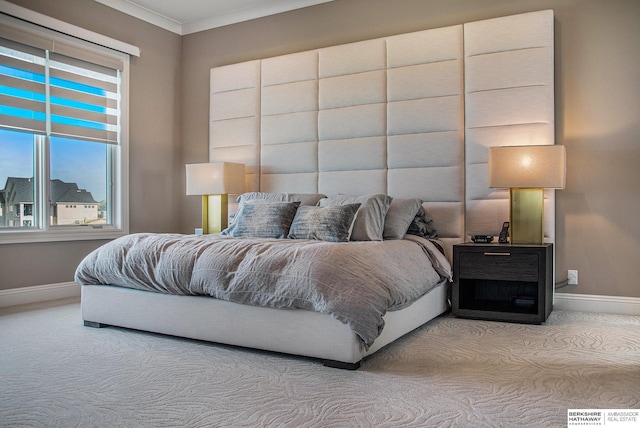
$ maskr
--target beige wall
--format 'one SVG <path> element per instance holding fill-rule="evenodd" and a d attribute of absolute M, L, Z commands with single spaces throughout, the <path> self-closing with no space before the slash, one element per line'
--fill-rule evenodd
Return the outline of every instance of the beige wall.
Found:
<path fill-rule="evenodd" d="M 132 231 L 178 231 L 189 233 L 199 224 L 199 198 L 184 196 L 184 163 L 207 161 L 208 119 L 208 75 L 211 67 L 371 38 L 544 9 L 554 9 L 556 20 L 556 142 L 567 145 L 568 161 L 567 189 L 557 192 L 557 263 L 558 279 L 569 269 L 579 269 L 579 287 L 563 288 L 563 292 L 602 295 L 640 297 L 640 223 L 636 219 L 640 210 L 640 78 L 640 1 L 631 0 L 338 0 L 317 6 L 198 33 L 180 37 L 111 10 L 95 2 L 83 0 L 11 0 L 15 3 L 136 45 L 142 48 L 142 57 L 132 62 L 131 144 L 131 201 Z M 7 259 L 14 264 L 34 253 L 40 264 L 47 260 L 40 272 L 11 267 L 2 274 L 2 288 L 70 281 L 73 269 L 83 254 L 99 243 L 0 245 L 2 270 Z"/>
<path fill-rule="evenodd" d="M 177 35 L 116 11 L 93 1 L 83 0 L 12 0 L 16 4 L 87 29 L 109 36 L 140 47 L 141 57 L 131 59 L 130 126 L 130 224 L 132 232 L 174 232 L 179 230 L 179 223 L 182 188 L 178 179 L 184 167 L 180 159 L 180 91 L 181 37 Z M 72 281 L 76 266 L 86 254 L 105 241 L 79 241 L 73 242 L 33 244 L 0 244 L 0 289 L 6 289 Z"/>

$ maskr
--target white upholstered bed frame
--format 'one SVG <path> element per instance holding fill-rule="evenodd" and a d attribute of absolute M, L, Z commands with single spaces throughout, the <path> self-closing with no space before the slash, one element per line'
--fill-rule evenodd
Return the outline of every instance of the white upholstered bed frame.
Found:
<path fill-rule="evenodd" d="M 450 259 L 452 245 L 476 233 L 497 234 L 508 214 L 508 191 L 487 188 L 488 146 L 501 145 L 554 144 L 554 60 L 553 11 L 546 10 L 330 47 L 211 69 L 210 98 L 210 161 L 244 162 L 248 191 L 348 194 L 384 193 L 399 198 L 421 198 L 436 225 Z M 328 364 L 356 368 L 361 359 L 447 310 L 447 284 L 443 284 L 406 309 L 386 313 L 383 333 L 368 351 L 347 327 L 328 315 L 298 310 L 280 310 L 245 306 L 203 297 L 173 296 L 113 287 L 83 286 L 82 303 L 83 319 L 90 325 L 108 324 L 204 340 L 320 358 Z M 554 241 L 554 196 L 552 190 L 545 195 L 545 239 Z"/>

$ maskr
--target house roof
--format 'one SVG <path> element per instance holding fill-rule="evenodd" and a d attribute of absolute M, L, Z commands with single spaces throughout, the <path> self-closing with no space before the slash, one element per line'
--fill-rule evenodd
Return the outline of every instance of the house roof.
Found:
<path fill-rule="evenodd" d="M 90 192 L 84 189 L 79 189 L 76 183 L 68 183 L 58 179 L 51 180 L 51 199 L 52 203 L 58 203 L 62 202 L 71 203 L 97 203 Z M 9 205 L 19 203 L 33 203 L 33 178 L 28 178 L 8 177 L 4 189 L 1 193 L 2 202 Z"/>
<path fill-rule="evenodd" d="M 91 203 L 98 203 L 94 199 L 91 193 L 84 189 L 79 189 L 76 183 L 67 183 L 57 179 L 51 180 L 51 199 L 53 203 L 62 202 Z"/>
<path fill-rule="evenodd" d="M 21 202 L 28 203 L 33 203 L 33 178 L 26 178 L 8 177 L 3 192 L 4 198 L 7 204 L 10 205 Z"/>

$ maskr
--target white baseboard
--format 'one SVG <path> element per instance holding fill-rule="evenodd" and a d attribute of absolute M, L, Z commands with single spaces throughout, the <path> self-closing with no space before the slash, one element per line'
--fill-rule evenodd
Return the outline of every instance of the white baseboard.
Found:
<path fill-rule="evenodd" d="M 81 287 L 75 282 L 52 284 L 19 288 L 4 290 L 0 290 L 0 307 L 4 307 L 59 299 L 71 297 L 79 297 L 81 292 Z"/>
<path fill-rule="evenodd" d="M 640 298 L 596 295 L 561 293 L 555 293 L 554 309 L 561 310 L 632 315 L 640 316 Z M 0 290 L 0 307 L 4 307 L 72 297 L 79 297 L 81 293 L 81 287 L 74 282 L 61 283 L 4 290 Z"/>
<path fill-rule="evenodd" d="M 561 310 L 589 312 L 617 314 L 624 315 L 640 315 L 640 298 L 612 296 L 559 293 L 555 293 L 554 309 Z"/>

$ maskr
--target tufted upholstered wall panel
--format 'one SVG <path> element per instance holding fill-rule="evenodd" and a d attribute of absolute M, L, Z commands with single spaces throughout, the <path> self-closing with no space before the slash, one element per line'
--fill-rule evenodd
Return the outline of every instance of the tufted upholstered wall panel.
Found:
<path fill-rule="evenodd" d="M 247 190 L 359 194 L 384 193 L 401 198 L 422 198 L 446 243 L 460 242 L 472 233 L 498 233 L 502 222 L 508 218 L 508 192 L 487 189 L 487 147 L 496 144 L 553 144 L 553 11 L 542 11 L 336 46 L 211 69 L 210 161 L 243 161 L 247 166 Z M 545 228 L 553 234 L 553 208 L 551 194 L 547 202 L 548 223 Z"/>
<path fill-rule="evenodd" d="M 386 171 L 386 44 L 383 38 L 356 43 L 331 47 L 319 50 L 320 91 L 319 118 L 319 191 L 329 195 L 338 193 L 353 194 L 387 193 Z"/>
<path fill-rule="evenodd" d="M 435 220 L 441 236 L 452 242 L 460 242 L 464 235 L 464 185 L 463 38 L 462 25 L 395 36 L 387 39 L 388 57 L 388 151 L 388 193 L 402 198 L 413 197 L 422 198 L 429 213 Z"/>
<path fill-rule="evenodd" d="M 509 190 L 488 189 L 488 146 L 554 144 L 555 133 L 554 114 L 554 51 L 553 10 L 537 12 L 470 23 L 464 25 L 465 49 L 465 89 L 466 109 L 465 113 L 466 193 L 466 234 L 483 233 L 498 233 L 502 221 L 509 218 Z M 555 227 L 554 191 L 545 191 L 545 236 L 553 242 Z"/>
<path fill-rule="evenodd" d="M 246 174 L 246 189 L 259 189 L 260 155 L 260 124 L 261 120 L 260 101 L 260 80 L 261 60 L 246 62 L 212 69 L 210 73 L 210 96 L 209 159 L 244 163 Z"/>
<path fill-rule="evenodd" d="M 311 189 L 317 189 L 318 129 L 318 54 L 314 50 L 263 60 L 261 88 L 262 130 L 261 173 L 260 189 L 286 189 L 290 192 L 307 192 Z"/>

